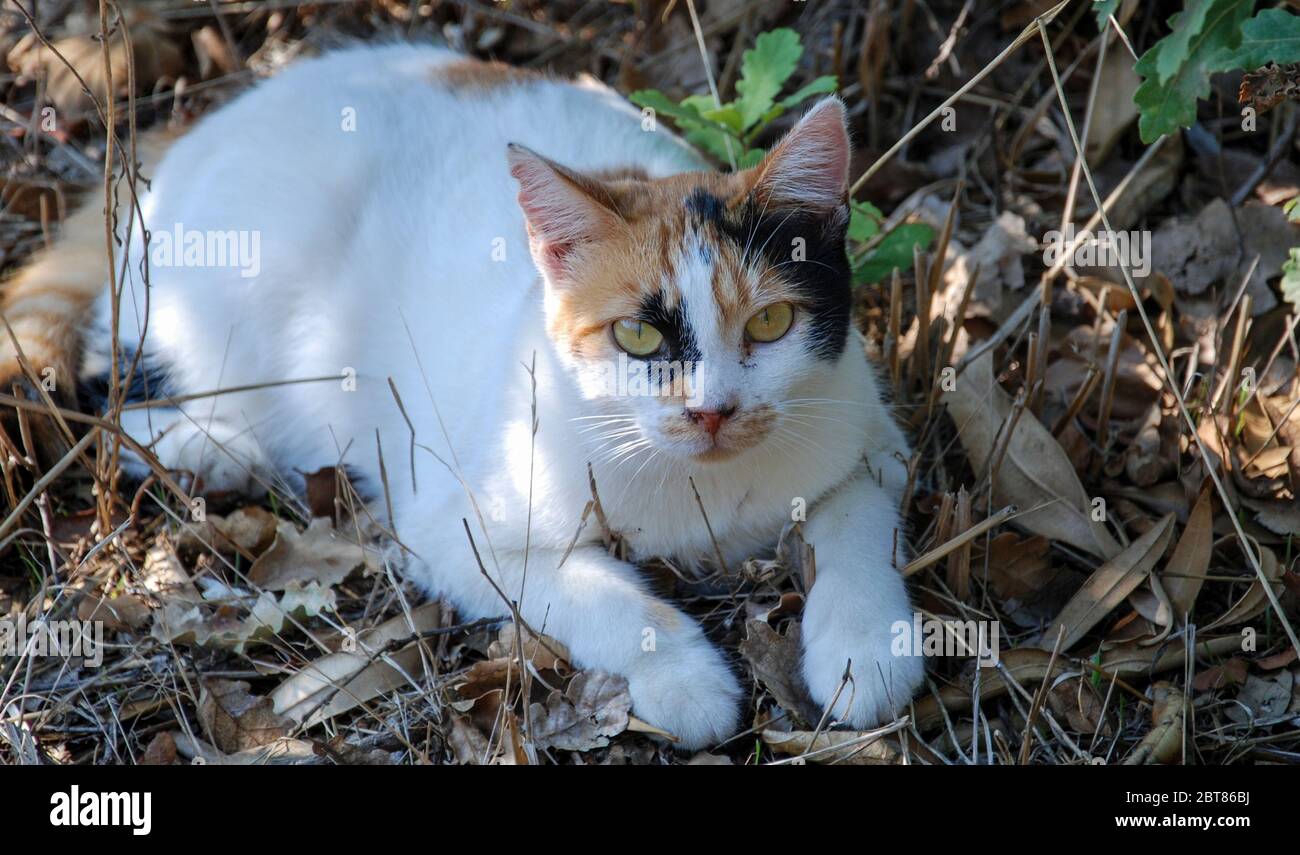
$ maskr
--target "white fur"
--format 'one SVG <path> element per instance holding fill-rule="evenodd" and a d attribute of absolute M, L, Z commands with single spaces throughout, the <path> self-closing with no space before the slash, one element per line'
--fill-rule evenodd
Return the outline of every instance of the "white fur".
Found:
<path fill-rule="evenodd" d="M 301 473 L 343 462 L 376 494 L 381 490 L 375 433 L 382 444 L 398 538 L 416 554 L 405 571 L 429 591 L 449 597 L 466 619 L 508 611 L 473 561 L 462 522 L 467 519 L 487 567 L 530 623 L 567 643 L 579 664 L 627 675 L 637 715 L 676 734 L 690 748 L 731 736 L 739 721 L 740 683 L 691 618 L 649 593 L 636 568 L 607 556 L 592 522 L 562 564 L 589 495 L 587 464 L 591 459 L 608 518 L 640 557 L 668 556 L 688 565 L 711 561 L 715 552 L 687 479 L 693 477 L 729 566 L 769 550 L 800 499 L 811 508 L 806 533 L 816 549 L 816 579 L 805 612 L 806 677 L 816 702 L 828 704 L 850 659 L 855 682 L 843 692 L 836 716 L 862 727 L 903 710 L 920 678 L 921 662 L 889 655 L 889 626 L 911 614 L 894 555 L 906 442 L 885 408 L 856 332 L 839 361 L 815 363 L 790 340 L 759 357 L 762 382 L 751 388 L 736 369 L 710 375 L 711 391 L 756 400 L 827 399 L 791 413 L 765 443 L 723 462 L 697 463 L 668 447 L 606 463 L 586 428 L 621 413 L 652 433 L 642 414 L 589 398 L 546 336 L 544 290 L 534 266 L 505 152 L 512 141 L 577 171 L 636 165 L 657 177 L 704 166 L 668 131 L 643 132 L 639 112 L 603 88 L 543 81 L 474 94 L 446 92 L 432 82 L 431 69 L 455 56 L 435 49 L 402 46 L 350 50 L 296 65 L 209 116 L 173 147 L 159 167 L 142 211 L 151 229 L 258 230 L 261 270 L 252 278 L 231 267 L 152 267 L 147 352 L 168 371 L 170 391 L 179 394 L 356 371 L 355 392 L 336 379 L 198 399 L 177 410 L 132 411 L 124 424 L 145 442 L 162 434 L 156 449 L 167 466 L 201 472 L 209 489 L 256 489 L 259 480 L 301 488 Z M 679 262 L 707 358 L 734 363 L 707 312 L 708 264 L 697 256 Z M 146 307 L 135 240 L 122 310 L 121 341 L 134 345 Z M 414 470 L 409 462 L 410 433 L 388 387 L 391 377 L 417 430 Z M 97 335 L 107 341 L 109 309 L 105 298 L 96 313 Z M 105 355 L 91 352 L 84 372 L 102 372 Z M 342 130 L 348 108 L 355 111 L 356 131 Z M 495 239 L 504 239 L 505 260 L 494 260 Z M 531 430 L 535 362 L 537 432 Z"/>

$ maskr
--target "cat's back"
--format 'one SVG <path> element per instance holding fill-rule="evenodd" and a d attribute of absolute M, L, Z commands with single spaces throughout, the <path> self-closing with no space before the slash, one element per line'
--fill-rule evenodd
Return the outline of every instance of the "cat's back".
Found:
<path fill-rule="evenodd" d="M 507 165 L 507 144 L 518 143 L 579 171 L 634 169 L 653 177 L 704 167 L 697 155 L 662 126 L 644 125 L 638 110 L 600 83 L 558 80 L 538 72 L 474 60 L 440 47 L 395 44 L 349 48 L 295 63 L 208 116 L 174 145 L 157 169 L 144 209 L 152 231 L 236 229 L 261 236 L 257 277 L 226 269 L 188 270 L 180 277 L 159 269 L 155 283 L 188 299 L 223 284 L 223 298 L 273 290 L 281 307 L 296 296 L 319 303 L 323 284 L 351 291 L 358 284 L 398 300 L 412 288 L 425 289 L 432 278 L 453 302 L 470 286 L 493 282 L 525 291 L 534 280 L 522 218 L 515 200 L 518 189 Z"/>
<path fill-rule="evenodd" d="M 707 167 L 692 150 L 664 128 L 645 122 L 637 109 L 595 79 L 563 80 L 536 71 L 472 59 L 440 47 L 395 44 L 353 47 L 295 63 L 203 120 L 176 148 L 164 167 L 218 166 L 198 172 L 222 177 L 257 176 L 259 162 L 276 171 L 281 186 L 299 176 L 323 185 L 340 185 L 360 178 L 374 183 L 375 190 L 430 194 L 446 205 L 444 194 L 464 184 L 484 196 L 491 189 L 514 190 L 506 164 L 506 144 L 518 143 L 577 170 L 594 171 L 635 167 L 654 177 Z"/>
<path fill-rule="evenodd" d="M 322 329 L 347 329 L 343 340 L 331 336 L 334 347 L 362 354 L 375 340 L 407 339 L 406 320 L 417 339 L 456 344 L 443 320 L 456 317 L 459 329 L 503 328 L 503 318 L 526 316 L 538 293 L 506 147 L 515 142 L 581 171 L 635 168 L 653 177 L 703 167 L 697 155 L 661 125 L 646 127 L 638 110 L 600 83 L 563 81 L 529 70 L 474 60 L 444 48 L 396 44 L 352 47 L 297 62 L 207 116 L 172 146 L 156 170 L 143 209 L 151 233 L 236 233 L 257 238 L 254 266 L 152 266 L 151 342 L 177 365 L 207 364 L 192 355 L 231 346 L 228 335 L 251 341 L 314 341 Z M 134 319 L 144 317 L 144 288 L 131 264 L 126 285 Z M 256 371 L 300 369 L 311 345 L 273 353 L 292 365 L 255 365 Z M 140 333 L 128 320 L 121 329 L 123 341 L 135 341 Z M 105 323 L 110 314 L 106 297 L 97 315 Z M 136 233 L 135 258 L 143 251 Z"/>

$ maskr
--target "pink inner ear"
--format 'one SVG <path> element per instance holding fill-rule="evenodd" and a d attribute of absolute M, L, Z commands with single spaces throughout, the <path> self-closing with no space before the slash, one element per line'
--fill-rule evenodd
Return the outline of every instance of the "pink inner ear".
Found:
<path fill-rule="evenodd" d="M 563 274 L 566 257 L 581 243 L 599 239 L 616 226 L 617 217 L 593 198 L 558 166 L 522 146 L 511 145 L 507 153 L 512 175 L 520 182 L 518 201 L 524 213 L 536 262 L 554 277 Z"/>
<path fill-rule="evenodd" d="M 818 208 L 833 208 L 842 205 L 847 197 L 850 148 L 843 105 L 837 98 L 827 98 L 814 107 L 778 144 L 763 162 L 755 168 L 758 176 L 754 189 L 773 203 Z"/>

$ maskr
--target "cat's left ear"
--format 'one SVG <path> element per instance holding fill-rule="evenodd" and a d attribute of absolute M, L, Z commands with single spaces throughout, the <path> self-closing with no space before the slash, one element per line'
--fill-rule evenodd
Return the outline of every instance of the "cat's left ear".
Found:
<path fill-rule="evenodd" d="M 573 256 L 585 245 L 612 235 L 625 224 L 616 212 L 604 203 L 599 185 L 522 146 L 511 143 L 507 155 L 511 173 L 519 182 L 518 202 L 524 213 L 534 259 L 554 283 L 564 281 L 572 271 Z"/>
<path fill-rule="evenodd" d="M 850 147 L 844 104 L 837 98 L 829 97 L 817 103 L 750 173 L 750 192 L 763 203 L 776 207 L 796 207 L 827 211 L 840 208 L 847 202 Z"/>

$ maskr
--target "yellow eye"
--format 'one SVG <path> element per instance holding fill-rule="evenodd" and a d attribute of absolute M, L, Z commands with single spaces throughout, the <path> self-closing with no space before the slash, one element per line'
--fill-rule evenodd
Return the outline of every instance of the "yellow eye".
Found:
<path fill-rule="evenodd" d="M 766 307 L 750 318 L 746 325 L 745 329 L 748 336 L 752 341 L 764 343 L 773 342 L 783 337 L 790 328 L 793 320 L 793 307 L 788 303 L 777 303 Z"/>
<path fill-rule="evenodd" d="M 651 355 L 660 349 L 663 342 L 663 336 L 656 328 L 649 324 L 635 319 L 626 318 L 615 322 L 612 328 L 614 338 L 619 347 L 633 356 L 643 357 Z"/>

